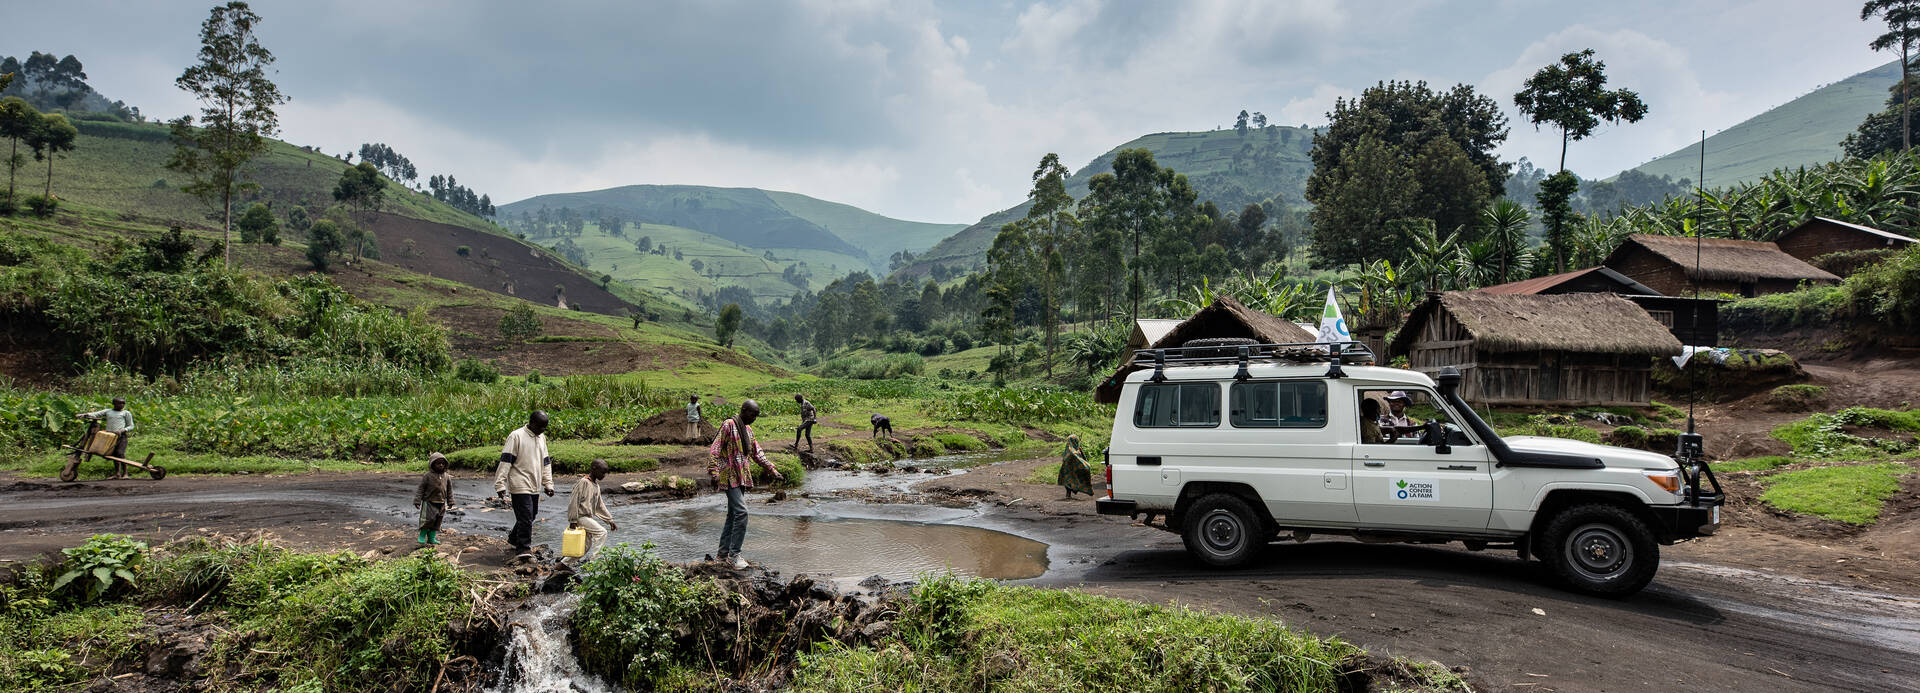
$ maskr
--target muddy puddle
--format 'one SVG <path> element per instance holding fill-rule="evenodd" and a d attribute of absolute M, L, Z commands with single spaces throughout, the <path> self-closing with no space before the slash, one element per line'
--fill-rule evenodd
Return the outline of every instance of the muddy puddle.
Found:
<path fill-rule="evenodd" d="M 883 519 L 803 515 L 777 515 L 761 512 L 750 517 L 743 553 L 751 561 L 789 573 L 826 574 L 849 579 L 877 575 L 896 580 L 911 579 L 922 573 L 944 573 L 1003 579 L 1021 579 L 1041 576 L 1047 569 L 1047 545 L 1004 532 L 965 526 Z M 653 541 L 664 558 L 677 561 L 692 560 L 714 552 L 725 519 L 722 508 L 690 508 L 652 515 L 641 522 L 649 526 L 643 531 L 627 532 L 628 524 L 610 535 L 610 541 Z"/>

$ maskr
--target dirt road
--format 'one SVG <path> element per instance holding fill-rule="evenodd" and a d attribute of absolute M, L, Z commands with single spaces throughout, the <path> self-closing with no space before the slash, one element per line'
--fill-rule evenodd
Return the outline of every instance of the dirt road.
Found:
<path fill-rule="evenodd" d="M 748 542 L 748 555 L 781 556 L 777 543 L 835 546 L 826 538 L 855 525 L 834 524 L 837 516 L 854 515 L 905 526 L 990 529 L 1045 543 L 1044 574 L 1024 582 L 1280 619 L 1323 635 L 1342 637 L 1374 652 L 1466 666 L 1478 688 L 1515 691 L 1720 690 L 1920 690 L 1920 588 L 1894 579 L 1880 588 L 1811 576 L 1812 570 L 1742 562 L 1736 549 L 1765 540 L 1738 533 L 1665 549 L 1661 574 L 1647 591 L 1619 602 L 1581 597 L 1554 588 L 1536 562 L 1520 562 L 1512 554 L 1331 540 L 1272 545 L 1249 569 L 1212 571 L 1188 559 L 1175 535 L 1093 515 L 1088 500 L 1057 501 L 1058 488 L 1020 482 L 1041 460 L 1000 464 L 953 475 L 814 475 L 808 489 L 778 502 L 763 493 L 752 500 L 755 517 L 782 516 L 814 521 L 762 521 Z M 0 475 L 0 561 L 23 562 L 105 531 L 160 538 L 206 533 L 235 535 L 264 530 L 295 547 L 393 555 L 413 549 L 411 475 L 326 473 L 283 477 L 180 477 L 158 482 L 87 482 L 68 484 Z M 626 540 L 654 540 L 666 547 L 699 547 L 709 541 L 702 518 L 718 511 L 711 495 L 654 505 L 609 495 Z M 485 479 L 463 475 L 455 490 L 466 510 L 450 518 L 444 549 L 468 565 L 498 567 L 506 558 L 500 544 L 511 515 L 476 502 L 487 493 Z M 950 559 L 1032 545 L 1013 536 L 1004 541 L 976 534 L 904 533 L 921 558 L 944 551 Z M 861 546 L 805 554 L 862 569 Z M 565 495 L 545 502 L 540 533 L 557 534 Z M 1817 561 L 1820 555 L 1775 545 L 1772 552 Z"/>

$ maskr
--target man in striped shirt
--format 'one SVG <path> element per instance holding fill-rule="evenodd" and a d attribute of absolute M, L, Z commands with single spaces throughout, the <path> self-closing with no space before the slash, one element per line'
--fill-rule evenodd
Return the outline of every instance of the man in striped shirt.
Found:
<path fill-rule="evenodd" d="M 748 516 L 743 493 L 753 486 L 748 461 L 749 457 L 758 464 L 777 482 L 783 478 L 766 456 L 754 437 L 751 424 L 760 414 L 760 405 L 750 398 L 741 404 L 738 416 L 722 421 L 718 435 L 711 445 L 709 473 L 715 485 L 727 495 L 728 510 L 719 545 L 718 560 L 738 570 L 748 567 L 747 561 L 739 555 L 746 531 Z"/>

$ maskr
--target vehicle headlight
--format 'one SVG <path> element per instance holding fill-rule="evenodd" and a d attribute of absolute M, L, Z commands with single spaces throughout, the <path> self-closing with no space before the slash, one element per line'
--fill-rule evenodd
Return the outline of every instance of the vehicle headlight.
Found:
<path fill-rule="evenodd" d="M 1681 494 L 1682 484 L 1680 473 L 1675 469 L 1661 472 L 1648 472 L 1644 474 L 1647 479 L 1669 492 L 1677 495 Z"/>

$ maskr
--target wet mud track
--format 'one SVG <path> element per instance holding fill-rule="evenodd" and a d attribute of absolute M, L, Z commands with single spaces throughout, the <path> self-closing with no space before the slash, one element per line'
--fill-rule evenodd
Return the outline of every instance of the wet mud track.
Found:
<path fill-rule="evenodd" d="M 1054 488 L 1032 487 L 1040 501 L 994 493 L 952 495 L 921 492 L 946 481 L 897 474 L 861 479 L 822 473 L 810 476 L 809 493 L 772 503 L 768 494 L 750 495 L 749 557 L 786 572 L 826 572 L 854 580 L 881 564 L 976 566 L 961 572 L 1030 578 L 1018 582 L 1283 620 L 1323 636 L 1338 636 L 1378 654 L 1467 666 L 1478 689 L 1525 691 L 1711 690 L 1920 690 L 1920 595 L 1897 594 L 1715 564 L 1685 546 L 1665 547 L 1660 574 L 1645 592 L 1623 600 L 1594 599 L 1559 590 L 1539 566 L 1507 553 L 1324 540 L 1270 545 L 1247 569 L 1210 570 L 1187 557 L 1175 535 L 1093 515 L 1089 501 L 1050 501 Z M 157 482 L 85 482 L 70 485 L 0 476 L 0 567 L 72 546 L 95 532 L 119 532 L 159 539 L 207 532 L 239 534 L 263 529 L 297 547 L 402 553 L 413 546 L 412 475 L 323 473 L 291 477 L 185 477 Z M 655 541 L 671 559 L 697 558 L 713 540 L 722 507 L 714 494 L 646 505 L 608 494 L 621 529 L 612 540 Z M 449 548 L 467 564 L 485 567 L 505 563 L 502 538 L 513 518 L 505 508 L 481 512 L 489 481 L 462 475 L 455 492 L 465 510 L 448 518 Z M 535 542 L 557 545 L 567 497 L 543 498 Z M 877 541 L 920 546 L 906 555 L 871 550 Z M 1037 551 L 1041 555 L 981 560 L 981 555 Z M 910 532 L 896 533 L 875 526 L 910 525 Z"/>

